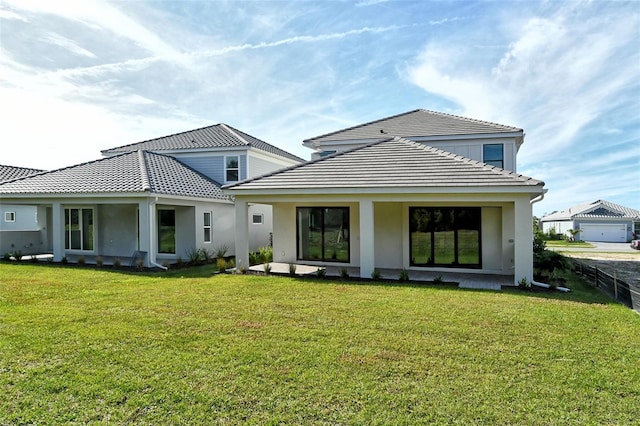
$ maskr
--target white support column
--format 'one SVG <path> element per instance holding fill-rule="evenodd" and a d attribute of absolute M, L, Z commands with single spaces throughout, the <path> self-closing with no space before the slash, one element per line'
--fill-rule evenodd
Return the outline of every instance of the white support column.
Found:
<path fill-rule="evenodd" d="M 532 207 L 529 201 L 529 197 L 525 195 L 516 199 L 514 207 L 515 236 L 514 247 L 514 285 L 517 285 L 518 281 L 525 277 L 529 281 L 533 281 L 533 248 L 532 211 Z"/>
<path fill-rule="evenodd" d="M 152 221 L 151 214 L 150 204 L 149 200 L 138 202 L 139 223 L 137 224 L 139 237 L 138 246 L 138 250 L 147 252 L 147 255 L 145 259 L 145 267 L 150 267 L 153 255 L 153 260 L 155 263 L 155 251 L 151 241 L 151 231 L 154 227 L 155 220 Z"/>
<path fill-rule="evenodd" d="M 249 242 L 248 219 L 248 205 L 246 201 L 236 198 L 235 203 L 235 245 L 236 267 L 239 268 L 243 266 L 249 268 Z"/>
<path fill-rule="evenodd" d="M 364 200 L 359 202 L 360 226 L 360 278 L 370 278 L 375 268 L 375 249 L 374 226 L 374 217 L 373 202 L 370 200 Z"/>
<path fill-rule="evenodd" d="M 53 260 L 56 262 L 60 262 L 65 255 L 65 239 L 64 208 L 61 203 L 53 203 L 52 208 L 52 233 L 51 231 L 52 238 Z"/>

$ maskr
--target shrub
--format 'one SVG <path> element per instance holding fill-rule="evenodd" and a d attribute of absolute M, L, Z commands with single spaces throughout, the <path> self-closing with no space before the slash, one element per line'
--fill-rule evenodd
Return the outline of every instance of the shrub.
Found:
<path fill-rule="evenodd" d="M 380 280 L 381 276 L 381 274 L 379 270 L 378 269 L 374 269 L 371 274 L 371 278 L 374 280 Z"/>
<path fill-rule="evenodd" d="M 265 247 L 260 247 L 259 250 L 260 260 L 264 263 L 274 262 L 273 261 L 273 247 L 269 246 Z"/>
<path fill-rule="evenodd" d="M 3 256 L 3 260 L 8 261 L 11 259 L 11 253 L 9 252 L 5 252 Z"/>
<path fill-rule="evenodd" d="M 235 266 L 235 260 L 233 259 L 229 259 L 227 262 L 227 267 L 230 268 L 235 268 L 236 264 Z"/>
<path fill-rule="evenodd" d="M 348 272 L 347 268 L 343 267 L 340 271 L 340 277 L 344 279 L 346 279 L 350 277 L 349 273 Z"/>
<path fill-rule="evenodd" d="M 214 255 L 216 259 L 225 258 L 229 250 L 229 246 L 226 244 L 224 244 L 219 246 L 214 249 Z"/>
<path fill-rule="evenodd" d="M 316 272 L 317 277 L 320 278 L 325 278 L 326 276 L 326 270 L 325 268 L 321 268 L 319 267 Z"/>
<path fill-rule="evenodd" d="M 68 260 L 66 256 L 64 256 L 63 258 L 62 256 L 61 263 L 64 265 L 68 264 Z"/>
<path fill-rule="evenodd" d="M 32 263 L 36 263 L 38 262 L 38 258 L 37 255 L 33 254 L 30 256 L 30 260 Z"/>
<path fill-rule="evenodd" d="M 267 262 L 263 264 L 263 267 L 265 274 L 269 274 L 271 271 L 272 267 L 270 263 Z"/>
<path fill-rule="evenodd" d="M 223 273 L 226 272 L 227 264 L 226 260 L 222 257 L 221 257 L 217 259 L 216 264 L 219 272 Z"/>
<path fill-rule="evenodd" d="M 11 254 L 15 261 L 21 261 L 23 256 L 21 251 L 19 250 L 15 250 L 17 251 L 13 251 Z"/>
<path fill-rule="evenodd" d="M 237 270 L 240 274 L 247 274 L 248 270 L 248 269 L 245 265 L 241 265 Z"/>
<path fill-rule="evenodd" d="M 96 258 L 96 266 L 100 268 L 103 267 L 104 261 L 103 257 L 100 255 L 99 254 Z"/>
<path fill-rule="evenodd" d="M 399 281 L 409 281 L 409 274 L 407 270 L 403 268 L 400 273 L 399 277 Z"/>
<path fill-rule="evenodd" d="M 115 258 L 113 264 L 114 268 L 120 268 L 121 266 L 121 260 L 119 258 Z"/>
<path fill-rule="evenodd" d="M 530 281 L 529 282 L 525 276 L 518 281 L 518 284 L 519 288 L 524 289 L 530 289 L 532 285 L 532 284 Z"/>
<path fill-rule="evenodd" d="M 83 256 L 79 256 L 77 260 L 78 265 L 83 266 L 86 264 L 86 258 Z"/>
<path fill-rule="evenodd" d="M 438 275 L 433 279 L 433 283 L 436 284 L 442 284 L 444 282 L 443 279 L 442 275 Z"/>
<path fill-rule="evenodd" d="M 544 234 L 540 233 L 536 233 L 534 236 L 533 243 L 533 252 L 535 253 L 539 253 L 545 250 L 546 250 L 546 243 L 544 239 Z"/>
<path fill-rule="evenodd" d="M 296 274 L 297 265 L 292 263 L 290 264 L 289 265 L 289 273 L 291 276 L 295 276 Z"/>

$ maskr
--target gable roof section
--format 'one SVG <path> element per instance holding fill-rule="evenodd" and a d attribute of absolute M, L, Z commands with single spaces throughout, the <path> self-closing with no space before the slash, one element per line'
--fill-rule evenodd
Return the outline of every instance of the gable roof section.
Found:
<path fill-rule="evenodd" d="M 522 129 L 505 125 L 422 109 L 417 109 L 408 112 L 377 120 L 308 139 L 304 140 L 303 144 L 307 146 L 311 145 L 315 142 L 375 139 L 397 136 L 411 139 L 415 137 L 444 136 L 489 134 L 518 132 L 523 133 Z"/>
<path fill-rule="evenodd" d="M 28 176 L 42 172 L 44 170 L 19 167 L 0 165 L 0 182 L 5 182 L 10 181 L 24 176 Z"/>
<path fill-rule="evenodd" d="M 226 147 L 238 147 L 245 148 L 250 147 L 292 160 L 300 162 L 304 160 L 283 150 L 225 124 L 217 124 L 153 139 L 100 151 L 105 155 L 109 155 L 140 150 L 151 151 L 162 151 L 191 150 Z"/>
<path fill-rule="evenodd" d="M 578 218 L 603 219 L 640 219 L 640 210 L 630 208 L 604 200 L 598 200 L 574 206 L 568 209 L 559 212 L 555 212 L 542 218 L 541 221 L 547 221 L 570 220 Z"/>
<path fill-rule="evenodd" d="M 222 192 L 219 184 L 172 157 L 145 151 L 135 151 L 114 156 L 61 169 L 26 177 L 0 184 L 0 195 L 17 194 L 115 194 L 146 193 L 214 199 L 229 199 Z"/>
<path fill-rule="evenodd" d="M 335 154 L 259 177 L 223 187 L 239 192 L 243 190 L 312 189 L 339 188 L 346 189 L 381 188 L 418 188 L 487 187 L 538 187 L 541 193 L 544 182 L 498 168 L 405 139 L 396 137 Z"/>

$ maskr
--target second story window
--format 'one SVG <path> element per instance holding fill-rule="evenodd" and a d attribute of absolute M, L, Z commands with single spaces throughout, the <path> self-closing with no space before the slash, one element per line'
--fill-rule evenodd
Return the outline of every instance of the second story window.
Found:
<path fill-rule="evenodd" d="M 489 165 L 501 168 L 504 168 L 504 155 L 503 144 L 484 144 L 483 147 L 483 162 Z"/>
<path fill-rule="evenodd" d="M 239 180 L 239 156 L 226 156 L 225 159 L 225 176 L 226 182 L 235 182 Z"/>

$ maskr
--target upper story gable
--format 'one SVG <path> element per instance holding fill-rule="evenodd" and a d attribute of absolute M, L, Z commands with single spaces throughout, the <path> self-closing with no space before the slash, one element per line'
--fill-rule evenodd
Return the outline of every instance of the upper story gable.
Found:
<path fill-rule="evenodd" d="M 135 143 L 109 149 L 101 151 L 104 156 L 112 156 L 128 152 L 141 150 L 159 153 L 173 157 L 192 168 L 221 184 L 232 183 L 290 166 L 305 161 L 298 157 L 228 125 L 220 124 L 209 126 Z"/>
<path fill-rule="evenodd" d="M 516 155 L 524 139 L 524 131 L 520 128 L 432 111 L 418 109 L 304 140 L 303 145 L 314 150 L 311 158 L 317 158 L 339 151 L 343 151 L 396 136 L 422 143 L 426 145 L 511 171 L 516 171 Z"/>

